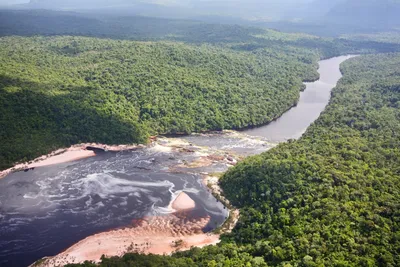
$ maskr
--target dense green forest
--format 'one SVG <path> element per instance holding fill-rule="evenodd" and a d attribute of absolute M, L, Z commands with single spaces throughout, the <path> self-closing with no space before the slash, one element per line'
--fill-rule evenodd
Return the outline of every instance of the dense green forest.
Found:
<path fill-rule="evenodd" d="M 0 169 L 8 168 L 16 162 L 29 160 L 55 149 L 82 142 L 121 143 L 145 143 L 151 134 L 186 133 L 226 129 L 236 129 L 268 123 L 296 103 L 303 86 L 302 81 L 312 81 L 318 78 L 316 62 L 320 59 L 345 54 L 387 53 L 353 58 L 342 65 L 343 78 L 335 90 L 329 107 L 300 140 L 287 142 L 264 154 L 249 158 L 225 174 L 220 182 L 225 194 L 241 211 L 241 219 L 232 233 L 224 236 L 221 245 L 177 253 L 171 257 L 129 254 L 121 258 L 102 259 L 101 266 L 361 266 L 400 266 L 400 54 L 386 52 L 399 52 L 399 41 L 384 34 L 351 36 L 339 39 L 323 38 L 302 34 L 286 34 L 271 30 L 196 22 L 132 17 L 102 19 L 61 12 L 48 13 L 44 19 L 42 11 L 0 11 L 0 92 Z"/>
<path fill-rule="evenodd" d="M 225 0 L 201 1 L 189 0 L 159 1 L 149 1 L 115 0 L 111 2 L 104 0 L 34 0 L 22 7 L 29 8 L 35 8 L 65 10 L 74 10 L 88 14 L 98 13 L 105 14 L 112 14 L 118 16 L 125 16 L 131 14 L 140 14 L 153 17 L 186 18 L 194 18 L 208 22 L 251 25 L 261 27 L 273 27 L 284 30 L 306 32 L 318 35 L 333 36 L 358 32 L 389 31 L 396 27 L 400 26 L 400 2 L 396 0 L 274 0 L 236 0 L 233 6 L 230 1 Z"/>
<path fill-rule="evenodd" d="M 304 80 L 314 80 L 318 78 L 315 64 L 319 56 L 318 51 L 311 51 L 287 45 L 280 50 L 264 48 L 248 52 L 208 45 L 194 46 L 169 42 L 138 42 L 78 37 L 8 37 L 0 39 L 0 111 L 2 115 L 0 123 L 0 156 L 1 168 L 9 167 L 14 161 L 30 159 L 57 147 L 83 142 L 121 143 L 144 142 L 149 134 L 198 132 L 212 129 L 239 128 L 269 122 L 296 103 Z"/>
<path fill-rule="evenodd" d="M 256 244 L 253 253 L 260 254 L 272 265 L 288 262 L 298 264 L 307 262 L 309 266 L 327 265 L 342 266 L 398 266 L 400 262 L 399 254 L 400 244 L 400 215 L 399 211 L 400 177 L 400 54 L 390 54 L 355 58 L 341 66 L 345 76 L 334 91 L 332 101 L 327 109 L 301 140 L 284 144 L 269 152 L 247 160 L 225 175 L 221 183 L 227 195 L 236 206 L 245 207 L 242 211 L 244 215 L 233 235 L 228 238 L 240 244 Z"/>
<path fill-rule="evenodd" d="M 144 142 L 150 134 L 187 133 L 210 130 L 235 129 L 267 123 L 280 115 L 297 102 L 303 81 L 313 81 L 319 77 L 316 71 L 318 59 L 345 54 L 399 51 L 400 44 L 370 40 L 330 39 L 301 34 L 289 34 L 268 30 L 230 25 L 205 24 L 201 22 L 146 18 L 142 17 L 84 16 L 78 13 L 39 11 L 0 11 L 0 50 L 0 111 L 3 115 L 0 120 L 0 169 L 8 168 L 18 161 L 26 161 L 60 147 L 82 142 L 123 143 Z M 37 34 L 52 35 L 47 37 L 18 37 L 14 35 L 32 36 Z M 57 36 L 67 34 L 98 37 Z"/>
<path fill-rule="evenodd" d="M 103 259 L 101 266 L 294 266 L 400 266 L 400 260 L 400 73 L 400 54 L 384 54 L 358 57 L 347 61 L 341 66 L 345 76 L 334 90 L 330 105 L 300 140 L 285 143 L 263 154 L 246 159 L 224 175 L 221 184 L 227 197 L 237 206 L 241 208 L 241 219 L 232 233 L 224 236 L 222 244 L 178 253 L 170 257 L 128 254 L 121 258 Z M 95 266 L 90 263 L 72 266 Z"/>

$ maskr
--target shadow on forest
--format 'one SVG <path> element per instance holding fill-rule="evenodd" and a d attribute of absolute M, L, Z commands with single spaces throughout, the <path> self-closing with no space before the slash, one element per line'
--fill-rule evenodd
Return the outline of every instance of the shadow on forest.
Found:
<path fill-rule="evenodd" d="M 146 136 L 139 124 L 133 121 L 131 123 L 116 116 L 106 114 L 92 107 L 85 100 L 95 95 L 90 92 L 94 89 L 86 88 L 70 88 L 65 94 L 51 95 L 42 90 L 50 85 L 42 85 L 34 82 L 22 80 L 0 75 L 0 114 L 2 114 L 0 121 L 0 170 L 10 167 L 16 162 L 30 160 L 41 155 L 46 154 L 55 149 L 83 142 L 96 142 L 108 144 L 145 142 Z"/>

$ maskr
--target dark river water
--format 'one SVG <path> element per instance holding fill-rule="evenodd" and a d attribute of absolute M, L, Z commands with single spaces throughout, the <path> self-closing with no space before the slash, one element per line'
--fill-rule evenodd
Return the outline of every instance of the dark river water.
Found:
<path fill-rule="evenodd" d="M 203 230 L 208 231 L 223 223 L 228 213 L 215 199 L 201 182 L 201 172 L 223 172 L 229 168 L 225 163 L 217 162 L 211 166 L 194 169 L 176 168 L 171 173 L 170 168 L 199 157 L 199 153 L 185 153 L 161 150 L 153 147 L 135 151 L 114 153 L 109 152 L 101 153 L 94 157 L 73 162 L 38 168 L 33 171 L 14 173 L 0 180 L 0 266 L 15 267 L 26 266 L 43 257 L 54 255 L 86 237 L 95 233 L 129 225 L 133 219 L 154 215 L 160 215 L 172 213 L 168 206 L 171 200 L 183 190 L 195 201 L 199 216 L 207 215 L 211 216 L 211 223 Z M 263 152 L 271 148 L 273 144 L 266 142 L 265 138 L 275 143 L 288 139 L 299 137 L 318 116 L 328 103 L 331 91 L 340 77 L 339 64 L 350 57 L 339 57 L 320 62 L 321 81 L 307 84 L 307 89 L 302 94 L 298 105 L 286 113 L 279 119 L 266 126 L 237 133 L 233 132 L 229 133 L 194 135 L 181 138 L 195 145 L 208 147 L 212 151 L 226 151 L 246 156 Z M 242 133 L 252 136 L 260 136 L 260 138 L 246 136 Z"/>
<path fill-rule="evenodd" d="M 337 82 L 342 76 L 339 67 L 342 62 L 354 56 L 341 56 L 325 60 L 319 61 L 319 70 L 320 78 L 318 81 L 310 83 L 306 83 L 307 89 L 301 93 L 299 102 L 297 106 L 291 109 L 276 120 L 265 126 L 251 129 L 243 131 L 244 134 L 256 136 L 261 136 L 272 142 L 280 142 L 301 137 L 311 123 L 315 121 L 328 104 L 331 94 L 331 90 L 335 87 Z"/>
<path fill-rule="evenodd" d="M 168 168 L 181 164 L 183 160 L 190 161 L 196 154 L 186 154 L 175 152 L 163 152 L 148 147 L 137 151 L 114 153 L 109 152 L 100 154 L 95 157 L 68 163 L 39 168 L 29 172 L 20 172 L 12 174 L 0 181 L 1 194 L 0 199 L 0 266 L 27 266 L 43 256 L 53 255 L 82 239 L 95 233 L 129 225 L 133 219 L 148 216 L 160 216 L 170 214 L 168 206 L 173 197 L 184 191 L 196 202 L 197 216 L 211 215 L 211 221 L 205 231 L 211 230 L 224 222 L 227 212 L 215 199 L 202 184 L 200 175 L 181 168 L 181 172 L 170 173 Z M 202 169 L 206 171 L 215 171 L 218 166 Z"/>

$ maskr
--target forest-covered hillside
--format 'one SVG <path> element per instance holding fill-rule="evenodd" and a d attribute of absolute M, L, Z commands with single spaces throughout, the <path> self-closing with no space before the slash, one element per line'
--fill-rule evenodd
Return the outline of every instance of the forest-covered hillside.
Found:
<path fill-rule="evenodd" d="M 110 144 L 146 142 L 149 135 L 156 134 L 199 132 L 209 130 L 235 129 L 267 123 L 277 117 L 297 102 L 304 81 L 312 81 L 318 78 L 316 62 L 320 59 L 345 54 L 387 53 L 354 58 L 342 65 L 344 76 L 335 90 L 329 107 L 300 140 L 287 142 L 266 153 L 245 160 L 223 176 L 221 184 L 228 199 L 241 209 L 241 219 L 232 233 L 224 236 L 222 244 L 202 249 L 197 248 L 168 257 L 129 254 L 121 258 L 103 259 L 103 266 L 400 266 L 400 234 L 400 54 L 387 52 L 399 52 L 399 42 L 384 35 L 360 36 L 337 39 L 323 38 L 302 34 L 284 34 L 276 31 L 230 25 L 205 24 L 200 22 L 130 17 L 102 17 L 35 10 L 31 11 L 0 11 L 0 169 L 11 167 L 15 162 L 29 160 L 55 149 L 83 142 L 98 142 Z"/>
<path fill-rule="evenodd" d="M 332 22 L 336 22 L 341 24 L 354 25 L 360 25 L 369 26 L 381 29 L 385 29 L 387 30 L 395 27 L 400 26 L 400 16 L 398 15 L 400 11 L 400 1 L 396 0 L 348 0 L 344 1 L 341 1 L 326 14 L 326 19 Z"/>
<path fill-rule="evenodd" d="M 224 175 L 221 184 L 228 198 L 241 209 L 241 219 L 232 233 L 223 237 L 222 244 L 175 254 L 171 257 L 128 254 L 121 258 L 103 259 L 101 266 L 301 266 L 400 266 L 400 232 L 400 135 L 400 54 L 365 56 L 351 59 L 341 66 L 345 76 L 334 91 L 332 100 L 328 108 L 300 140 L 283 144 L 261 155 L 249 158 Z M 85 266 L 94 266 L 87 262 Z"/>
<path fill-rule="evenodd" d="M 245 207 L 242 211 L 244 215 L 230 239 L 240 244 L 256 244 L 253 253 L 262 255 L 271 266 L 287 262 L 294 264 L 307 263 L 308 266 L 399 266 L 400 260 L 398 252 L 400 248 L 400 216 L 399 212 L 400 178 L 400 54 L 389 54 L 355 58 L 341 66 L 345 76 L 334 91 L 332 101 L 327 109 L 301 140 L 284 144 L 273 150 L 262 155 L 250 158 L 225 175 L 222 181 L 222 185 L 227 195 L 236 206 Z"/>
<path fill-rule="evenodd" d="M 9 37 L 0 39 L 0 111 L 2 115 L 0 123 L 0 156 L 1 168 L 9 167 L 14 161 L 31 159 L 58 147 L 83 142 L 119 143 L 146 142 L 146 137 L 151 134 L 200 132 L 213 129 L 240 128 L 269 122 L 296 103 L 304 80 L 314 80 L 318 78 L 315 64 L 319 56 L 318 52 L 290 46 L 283 47 L 279 50 L 265 48 L 247 52 L 206 45 L 195 47 L 179 43 L 163 42 L 141 42 L 106 40 L 80 37 L 37 37 L 31 38 Z"/>
<path fill-rule="evenodd" d="M 17 161 L 29 160 L 57 148 L 80 142 L 122 143 L 145 142 L 147 136 L 153 134 L 198 132 L 208 130 L 235 129 L 267 123 L 281 114 L 297 102 L 303 81 L 311 81 L 318 78 L 316 63 L 318 59 L 345 54 L 400 51 L 400 44 L 370 40 L 358 40 L 321 38 L 303 34 L 288 34 L 269 30 L 231 25 L 206 24 L 201 22 L 158 19 L 139 17 L 85 16 L 75 13 L 34 10 L 30 11 L 0 11 L 0 56 L 0 99 L 2 116 L 0 122 L 0 137 L 5 141 L 0 144 L 0 169 L 8 168 Z M 61 36 L 65 34 L 92 36 L 97 38 Z M 51 36 L 24 38 L 15 35 L 33 36 L 38 34 Z"/>

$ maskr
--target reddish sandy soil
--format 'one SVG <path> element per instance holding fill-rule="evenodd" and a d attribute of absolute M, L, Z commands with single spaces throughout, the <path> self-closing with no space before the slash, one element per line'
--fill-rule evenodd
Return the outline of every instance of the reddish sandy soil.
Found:
<path fill-rule="evenodd" d="M 170 207 L 175 212 L 167 216 L 148 217 L 132 221 L 132 225 L 123 229 L 118 229 L 93 235 L 82 240 L 56 256 L 47 258 L 36 266 L 62 266 L 69 263 L 81 263 L 88 260 L 98 262 L 102 255 L 111 256 L 121 256 L 128 252 L 137 252 L 159 254 L 169 254 L 181 250 L 187 250 L 194 246 L 199 247 L 220 243 L 219 234 L 207 234 L 202 231 L 210 221 L 210 217 L 194 218 L 191 212 L 197 205 L 186 193 L 182 193 L 171 202 Z M 95 156 L 94 151 L 86 150 L 87 146 L 104 149 L 110 151 L 119 151 L 136 149 L 143 146 L 109 146 L 98 144 L 79 144 L 63 150 L 58 150 L 28 163 L 20 164 L 11 169 L 0 172 L 0 179 L 14 171 L 43 166 L 73 161 L 80 159 Z M 185 167 L 195 167 L 208 166 L 217 161 L 223 161 L 230 165 L 225 156 L 196 152 L 200 157 Z M 164 145 L 155 143 L 152 149 L 168 152 L 181 147 L 182 143 L 179 139 Z M 212 184 L 212 190 L 216 193 L 221 193 L 218 184 L 218 177 L 214 180 L 209 178 L 202 181 L 206 184 Z M 228 226 L 231 230 L 234 226 L 239 215 L 235 210 L 234 221 Z"/>
<path fill-rule="evenodd" d="M 117 152 L 117 151 L 130 150 L 138 148 L 140 146 L 132 145 L 127 145 L 111 146 L 99 144 L 92 143 L 83 144 L 75 145 L 67 149 L 60 149 L 53 152 L 47 155 L 38 158 L 30 162 L 23 163 L 15 165 L 14 167 L 6 170 L 0 171 L 0 179 L 4 177 L 13 172 L 33 168 L 51 165 L 63 163 L 70 162 L 81 159 L 90 157 L 95 156 L 94 152 L 85 148 L 89 146 Z"/>
<path fill-rule="evenodd" d="M 155 217 L 149 217 L 132 221 L 132 227 L 97 234 L 86 238 L 54 257 L 48 259 L 38 266 L 51 266 L 64 265 L 68 263 L 79 263 L 88 260 L 98 262 L 102 255 L 111 256 L 121 256 L 128 252 L 137 252 L 157 254 L 161 255 L 166 254 L 170 254 L 179 250 L 186 250 L 193 246 L 200 247 L 219 243 L 219 235 L 209 234 L 205 234 L 202 230 L 210 221 L 210 217 L 196 218 L 190 218 L 188 214 L 195 206 L 194 202 L 186 193 L 181 193 L 174 201 L 171 205 L 177 212 L 171 215 Z"/>
<path fill-rule="evenodd" d="M 180 211 L 191 210 L 195 208 L 196 205 L 194 201 L 185 193 L 180 193 L 177 198 L 173 201 L 172 206 L 171 204 L 173 210 Z"/>

